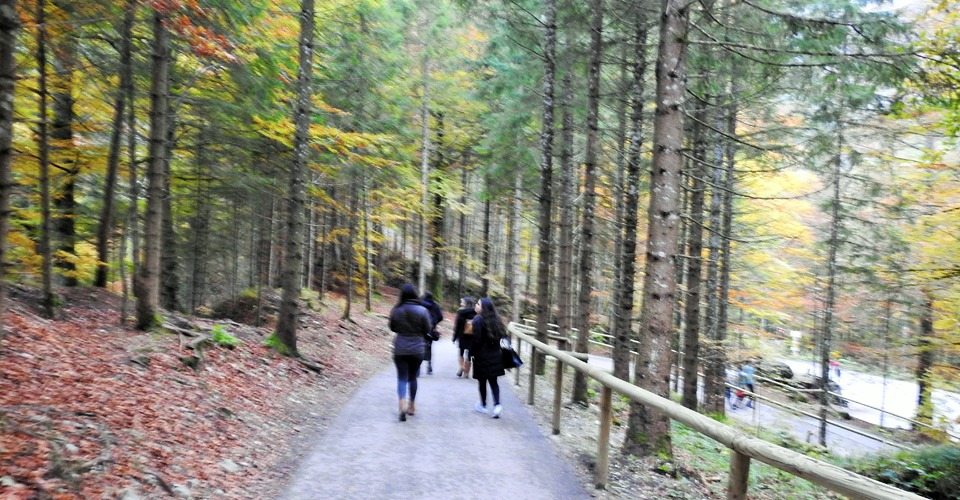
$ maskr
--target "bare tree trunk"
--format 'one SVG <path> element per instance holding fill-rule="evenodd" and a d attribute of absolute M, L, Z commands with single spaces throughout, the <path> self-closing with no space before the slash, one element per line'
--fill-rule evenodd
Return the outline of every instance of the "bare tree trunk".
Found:
<path fill-rule="evenodd" d="M 491 268 L 491 196 L 486 196 L 484 200 L 483 223 L 482 263 L 481 286 L 481 291 L 480 295 L 483 297 L 489 296 L 489 291 Z M 484 176 L 485 192 L 490 193 L 492 189 L 492 183 L 489 174 L 485 173 Z"/>
<path fill-rule="evenodd" d="M 700 326 L 700 298 L 702 263 L 703 219 L 703 211 L 705 194 L 706 158 L 706 142 L 704 126 L 707 115 L 705 102 L 697 100 L 692 129 L 694 148 L 691 161 L 692 166 L 689 170 L 691 179 L 690 196 L 690 214 L 687 226 L 687 253 L 686 296 L 684 316 L 685 320 L 684 328 L 682 369 L 683 373 L 683 387 L 681 404 L 695 411 L 697 410 L 698 366 Z"/>
<path fill-rule="evenodd" d="M 372 248 L 371 233 L 372 218 L 371 215 L 369 197 L 369 178 L 364 174 L 362 180 L 362 184 L 364 231 L 365 267 L 364 271 L 366 284 L 365 303 L 365 311 L 368 312 L 372 311 L 372 297 L 374 285 L 373 267 L 372 262 L 374 253 Z"/>
<path fill-rule="evenodd" d="M 644 354 L 635 366 L 635 383 L 660 396 L 669 398 L 670 343 L 672 335 L 672 321 L 676 300 L 676 273 L 679 224 L 680 174 L 683 158 L 683 114 L 682 105 L 686 89 L 686 53 L 689 13 L 687 0 L 662 0 L 660 36 L 656 74 L 656 117 L 654 127 L 653 154 L 647 252 L 638 351 Z M 655 455 L 670 460 L 673 455 L 669 418 L 654 408 L 632 403 L 623 451 L 629 454 Z"/>
<path fill-rule="evenodd" d="M 75 72 L 77 67 L 77 47 L 75 34 L 70 32 L 73 28 L 75 2 L 70 0 L 53 0 L 53 17 L 47 20 L 49 26 L 57 30 L 56 35 L 49 38 L 53 56 L 51 62 L 54 69 L 49 90 L 53 114 L 49 129 L 50 149 L 53 160 L 50 165 L 61 170 L 61 175 L 51 178 L 51 187 L 55 194 L 52 199 L 55 210 L 52 220 L 58 254 L 76 256 L 76 225 L 77 215 L 76 184 L 80 166 L 79 153 L 73 142 L 73 126 L 75 118 L 73 93 Z M 63 272 L 62 281 L 65 286 L 72 287 L 79 283 L 76 273 L 76 265 L 70 258 L 59 258 L 55 255 L 55 264 Z"/>
<path fill-rule="evenodd" d="M 514 180 L 514 189 L 513 204 L 511 212 L 510 239 L 511 243 L 510 256 L 510 261 L 507 267 L 506 274 L 512 277 L 510 284 L 507 291 L 513 302 L 513 322 L 521 322 L 521 302 L 519 286 L 520 274 L 520 267 L 519 263 L 520 255 L 520 243 L 521 232 L 520 228 L 523 190 L 523 177 L 522 173 L 518 168 Z"/>
<path fill-rule="evenodd" d="M 421 140 L 421 198 L 420 237 L 418 251 L 419 259 L 418 283 L 417 288 L 422 293 L 425 289 L 426 283 L 425 264 L 427 260 L 428 244 L 427 232 L 429 208 L 429 163 L 431 147 L 429 124 L 429 102 L 430 98 L 429 89 L 429 60 L 425 51 L 421 63 L 421 80 L 422 90 L 420 114 L 422 135 Z"/>
<path fill-rule="evenodd" d="M 586 354 L 589 350 L 589 338 L 592 327 L 591 317 L 592 307 L 594 252 L 594 223 L 596 200 L 597 164 L 599 141 L 600 74 L 601 68 L 604 2 L 600 0 L 591 1 L 592 11 L 590 61 L 589 66 L 586 147 L 584 165 L 584 186 L 580 253 L 580 280 L 578 304 L 578 334 L 575 351 Z M 582 371 L 575 371 L 572 392 L 572 401 L 582 404 L 587 404 L 587 377 Z"/>
<path fill-rule="evenodd" d="M 125 242 L 129 238 L 131 251 L 131 274 L 134 290 L 138 289 L 140 248 L 138 210 L 140 191 L 139 187 L 138 172 L 139 167 L 136 154 L 137 147 L 135 92 L 135 84 L 131 76 L 129 84 L 125 91 L 127 95 L 127 140 L 128 178 L 130 202 L 126 217 L 124 235 L 121 240 L 120 259 L 121 277 L 123 284 L 123 293 L 121 305 L 121 324 L 126 325 L 130 287 L 125 275 L 125 261 L 126 257 Z"/>
<path fill-rule="evenodd" d="M 356 255 L 354 247 L 357 235 L 357 225 L 358 219 L 357 215 L 359 208 L 359 188 L 357 184 L 355 171 L 351 173 L 349 200 L 347 219 L 348 227 L 348 236 L 345 251 L 346 273 L 345 271 L 346 281 L 345 304 L 341 319 L 349 321 L 351 313 L 353 299 L 354 283 L 357 268 L 356 261 Z"/>
<path fill-rule="evenodd" d="M 52 231 L 51 196 L 49 155 L 50 153 L 48 127 L 48 110 L 47 59 L 46 55 L 47 43 L 47 28 L 45 8 L 46 4 L 45 0 L 38 0 L 35 17 L 37 24 L 37 49 L 36 56 L 38 71 L 38 93 L 39 101 L 37 138 L 38 142 L 39 182 L 41 209 L 41 225 L 38 252 L 41 256 L 42 302 L 44 313 L 49 318 L 55 317 L 59 300 L 53 292 L 53 259 L 51 239 Z"/>
<path fill-rule="evenodd" d="M 577 188 L 577 174 L 573 159 L 574 126 L 573 121 L 571 72 L 567 70 L 562 77 L 559 102 L 561 117 L 560 160 L 559 213 L 559 246 L 557 272 L 558 277 L 557 288 L 557 314 L 558 334 L 569 338 L 573 327 L 575 284 L 573 273 L 573 240 L 575 209 L 575 192 Z"/>
<path fill-rule="evenodd" d="M 12 146 L 12 135 L 14 115 L 14 92 L 16 77 L 16 61 L 15 57 L 17 38 L 20 22 L 17 15 L 16 0 L 0 0 L 0 338 L 6 332 L 4 314 L 7 308 L 7 295 L 6 272 L 8 264 L 7 244 L 7 236 L 9 232 L 10 202 L 10 195 L 12 184 L 12 177 L 11 173 L 13 153 Z"/>
<path fill-rule="evenodd" d="M 109 244 L 115 217 L 114 208 L 120 156 L 123 126 L 128 88 L 132 83 L 131 55 L 132 51 L 132 31 L 136 7 L 136 0 L 127 0 L 121 29 L 120 68 L 120 79 L 118 91 L 115 99 L 104 192 L 104 200 L 97 235 L 97 245 L 98 261 L 95 278 L 95 286 L 102 288 L 107 286 L 109 265 Z"/>
<path fill-rule="evenodd" d="M 442 300 L 446 272 L 444 263 L 445 241 L 444 235 L 445 217 L 445 201 L 442 189 L 437 189 L 433 197 L 433 209 L 431 215 L 431 240 L 430 251 L 432 255 L 432 269 L 430 289 L 438 303 Z M 434 175 L 440 177 L 445 170 L 444 160 L 444 116 L 442 112 L 436 112 L 436 134 L 437 138 L 435 147 L 436 155 Z"/>
<path fill-rule="evenodd" d="M 931 378 L 936 348 L 932 341 L 934 335 L 933 318 L 934 301 L 930 290 L 924 290 L 924 300 L 920 320 L 920 335 L 917 343 L 918 349 L 918 361 L 916 367 L 915 374 L 919 389 L 918 398 L 917 420 L 928 425 L 933 423 L 932 379 Z"/>
<path fill-rule="evenodd" d="M 837 269 L 837 256 L 839 244 L 840 212 L 840 183 L 843 153 L 842 152 L 843 142 L 840 130 L 840 119 L 835 122 L 837 129 L 837 148 L 834 160 L 834 169 L 832 183 L 833 193 L 831 209 L 831 217 L 830 236 L 828 244 L 827 278 L 826 297 L 824 311 L 824 318 L 820 340 L 821 381 L 823 390 L 820 403 L 820 417 L 819 444 L 826 447 L 827 415 L 829 396 L 825 393 L 828 389 L 829 373 L 829 364 L 832 340 L 832 331 L 835 301 Z"/>
<path fill-rule="evenodd" d="M 537 290 L 537 340 L 547 343 L 550 302 L 551 232 L 554 117 L 554 83 L 556 67 L 556 0 L 545 0 L 543 24 L 545 29 L 544 54 L 543 104 L 540 139 L 541 158 L 540 163 L 541 188 L 540 197 Z M 541 353 L 534 357 L 534 369 L 537 374 L 545 374 L 545 355 Z"/>
<path fill-rule="evenodd" d="M 137 328 L 144 331 L 159 324 L 161 320 L 159 303 L 160 283 L 161 238 L 163 210 L 165 148 L 168 104 L 169 52 L 169 35 L 163 23 L 163 14 L 155 10 L 153 14 L 153 27 L 154 39 L 152 55 L 152 69 L 149 155 L 147 175 L 147 208 L 144 227 L 144 251 L 143 262 L 139 269 L 141 277 L 136 281 L 137 311 Z"/>
<path fill-rule="evenodd" d="M 167 137 L 163 164 L 164 174 L 163 198 L 162 207 L 163 214 L 162 219 L 161 270 L 160 283 L 160 303 L 162 308 L 169 310 L 180 310 L 180 274 L 178 268 L 178 254 L 180 250 L 174 223 L 171 190 L 171 176 L 172 153 L 175 143 L 173 107 L 171 106 L 167 113 Z"/>
<path fill-rule="evenodd" d="M 633 310 L 635 287 L 638 210 L 641 170 L 641 148 L 643 133 L 644 79 L 647 68 L 646 47 L 648 34 L 644 12 L 638 11 L 635 15 L 634 61 L 632 71 L 631 98 L 631 134 L 626 163 L 621 246 L 617 254 L 621 261 L 620 266 L 619 287 L 616 305 L 613 355 L 614 375 L 624 380 L 629 380 L 630 368 Z"/>
<path fill-rule="evenodd" d="M 277 326 L 273 334 L 280 343 L 276 346 L 281 355 L 298 356 L 297 343 L 297 334 L 299 314 L 299 302 L 302 266 L 303 210 L 305 206 L 305 173 L 310 147 L 310 130 L 312 90 L 311 84 L 314 48 L 314 0 L 303 0 L 301 4 L 298 70 L 294 115 L 295 135 L 293 144 L 294 156 L 289 175 L 289 186 L 287 203 L 286 249 L 281 277 L 281 282 L 283 290 Z"/>

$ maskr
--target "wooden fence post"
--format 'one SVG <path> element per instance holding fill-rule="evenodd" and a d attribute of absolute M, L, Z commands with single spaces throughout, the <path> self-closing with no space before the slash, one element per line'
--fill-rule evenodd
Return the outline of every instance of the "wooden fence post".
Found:
<path fill-rule="evenodd" d="M 595 487 L 598 489 L 605 489 L 608 482 L 609 458 L 609 446 L 612 415 L 612 389 L 606 386 L 603 386 L 601 397 L 600 418 L 600 426 L 598 440 L 597 465 L 595 480 Z"/>
<path fill-rule="evenodd" d="M 564 363 L 558 359 L 555 360 L 554 392 L 553 411 L 552 432 L 555 436 L 560 433 L 561 408 L 563 395 L 562 391 L 563 383 L 563 377 Z"/>
<path fill-rule="evenodd" d="M 731 449 L 730 468 L 727 500 L 743 500 L 747 498 L 747 494 L 750 464 L 750 457 Z"/>
<path fill-rule="evenodd" d="M 527 404 L 531 405 L 535 405 L 535 389 L 537 366 L 537 355 L 536 353 L 537 349 L 531 344 L 530 367 L 528 385 L 528 397 Z"/>

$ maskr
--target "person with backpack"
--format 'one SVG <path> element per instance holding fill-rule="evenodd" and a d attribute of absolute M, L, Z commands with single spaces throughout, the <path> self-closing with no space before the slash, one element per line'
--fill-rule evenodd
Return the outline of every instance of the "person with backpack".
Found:
<path fill-rule="evenodd" d="M 427 342 L 426 335 L 431 332 L 432 322 L 429 311 L 421 304 L 415 286 L 408 283 L 401 286 L 398 301 L 391 311 L 389 317 L 389 329 L 395 333 L 393 358 L 397 369 L 397 393 L 399 401 L 399 421 L 406 421 L 407 415 L 415 415 L 415 401 L 417 394 L 417 378 L 424 354 L 424 347 Z M 409 401 L 407 398 L 409 388 Z"/>
<path fill-rule="evenodd" d="M 436 301 L 433 294 L 428 291 L 423 294 L 421 301 L 422 305 L 428 310 L 431 321 L 431 328 L 426 340 L 424 351 L 424 360 L 428 362 L 427 374 L 433 374 L 432 363 L 432 342 L 439 340 L 440 335 L 437 326 L 443 319 L 443 315 L 441 307 Z"/>
<path fill-rule="evenodd" d="M 474 308 L 474 301 L 472 297 L 463 297 L 460 301 L 460 307 L 455 316 L 452 342 L 457 343 L 459 352 L 457 377 L 464 377 L 469 378 L 471 365 L 468 351 L 471 347 L 474 337 L 472 320 L 477 314 Z"/>
<path fill-rule="evenodd" d="M 502 358 L 500 340 L 507 337 L 506 329 L 493 304 L 489 298 L 481 298 L 475 308 L 477 314 L 472 321 L 473 332 L 474 338 L 469 353 L 473 363 L 473 377 L 478 380 L 480 400 L 475 406 L 475 410 L 479 412 L 489 414 L 494 418 L 500 418 L 502 411 L 500 403 L 500 392 L 497 377 L 505 374 Z M 487 403 L 487 387 L 489 385 L 494 405 L 492 410 L 488 410 Z"/>

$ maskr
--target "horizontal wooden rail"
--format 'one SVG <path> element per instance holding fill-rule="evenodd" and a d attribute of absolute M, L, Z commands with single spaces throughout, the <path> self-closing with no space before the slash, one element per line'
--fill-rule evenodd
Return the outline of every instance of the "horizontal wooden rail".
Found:
<path fill-rule="evenodd" d="M 874 407 L 842 395 L 828 391 L 829 394 L 877 411 L 908 422 L 913 425 L 923 427 L 935 431 L 941 432 L 956 441 L 960 441 L 960 437 L 943 428 L 939 428 L 910 418 L 901 416 L 890 411 Z M 757 375 L 757 379 L 780 385 L 786 389 L 798 392 L 823 393 L 822 389 L 799 389 L 777 381 Z M 609 349 L 614 349 L 613 345 L 595 340 L 592 337 L 597 336 L 612 339 L 612 335 L 606 333 L 594 332 L 588 337 L 590 343 L 599 346 Z M 559 334 L 558 325 L 548 323 L 548 333 L 551 340 L 561 341 L 565 338 Z M 517 324 L 518 327 L 536 329 L 536 320 L 529 318 L 522 318 L 523 324 Z M 858 433 L 866 437 L 870 437 L 885 443 L 887 442 L 870 434 Z M 578 331 L 576 328 L 570 328 L 571 333 L 575 336 Z M 630 355 L 637 356 L 638 352 L 630 349 Z M 631 344 L 638 344 L 638 340 L 630 339 Z M 909 446 L 902 444 L 897 444 L 901 448 L 909 448 Z M 675 350 L 671 350 L 675 355 L 680 353 Z M 792 411 L 788 406 L 783 408 Z"/>
<path fill-rule="evenodd" d="M 755 459 L 829 489 L 853 498 L 884 500 L 920 500 L 924 498 L 914 494 L 854 473 L 833 465 L 750 436 L 736 429 L 616 377 L 597 367 L 587 364 L 560 350 L 539 341 L 532 334 L 531 327 L 512 322 L 508 326 L 508 330 L 512 335 L 555 358 L 561 363 L 585 374 L 605 387 L 634 401 L 654 408 L 671 418 L 712 439 L 732 450 L 730 481 L 728 485 L 728 498 L 742 498 L 746 491 L 750 459 Z M 597 486 L 604 488 L 608 471 L 604 467 L 608 462 L 608 443 L 598 443 L 597 469 L 595 475 Z M 600 415 L 609 415 L 610 408 L 603 407 Z M 600 438 L 604 437 L 604 422 L 601 422 Z M 608 405 L 611 398 L 603 397 L 603 404 Z M 531 392 L 534 379 L 531 375 Z"/>

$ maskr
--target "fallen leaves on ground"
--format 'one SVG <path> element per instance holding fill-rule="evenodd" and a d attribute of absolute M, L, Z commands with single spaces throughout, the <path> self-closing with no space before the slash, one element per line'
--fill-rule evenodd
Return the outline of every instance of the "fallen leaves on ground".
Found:
<path fill-rule="evenodd" d="M 197 370 L 187 367 L 180 359 L 195 354 L 176 333 L 148 333 L 122 327 L 115 298 L 100 290 L 83 290 L 93 298 L 69 301 L 57 320 L 44 320 L 22 304 L 10 308 L 4 319 L 7 334 L 0 339 L 0 498 L 120 498 L 185 496 L 227 498 L 252 498 L 277 492 L 305 445 L 293 436 L 317 432 L 359 383 L 388 364 L 391 339 L 383 317 L 389 305 L 378 304 L 379 312 L 353 314 L 352 321 L 340 321 L 339 298 L 329 298 L 323 312 L 304 311 L 298 337 L 301 354 L 323 366 L 323 374 L 313 373 L 296 360 L 280 356 L 261 343 L 271 330 L 232 323 L 226 329 L 244 342 L 234 349 L 215 346 L 203 350 Z M 192 324 L 209 330 L 218 321 L 190 318 Z"/>

